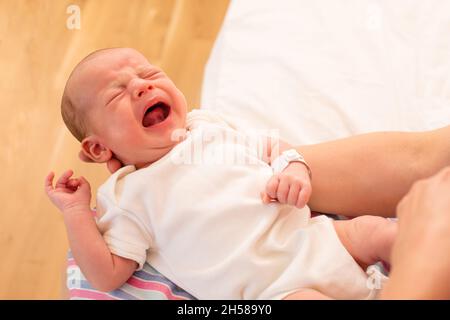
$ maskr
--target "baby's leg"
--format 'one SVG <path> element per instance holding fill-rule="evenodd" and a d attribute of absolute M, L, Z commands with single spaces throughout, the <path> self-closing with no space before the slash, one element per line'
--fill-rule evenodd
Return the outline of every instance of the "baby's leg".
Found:
<path fill-rule="evenodd" d="M 351 220 L 337 221 L 333 221 L 336 232 L 343 245 L 350 254 L 365 271 L 368 266 L 381 261 L 390 263 L 390 255 L 397 231 L 397 223 L 384 218 L 375 216 L 361 216 Z M 282 298 L 285 300 L 313 300 L 332 299 L 318 291 L 311 289 L 302 289 Z"/>
<path fill-rule="evenodd" d="M 339 221 L 334 221 L 334 225 L 337 233 L 341 241 L 347 250 L 364 270 L 370 265 L 381 261 L 390 263 L 390 257 L 391 249 L 397 233 L 397 223 L 381 217 L 371 216 L 361 216 L 351 220 Z"/>

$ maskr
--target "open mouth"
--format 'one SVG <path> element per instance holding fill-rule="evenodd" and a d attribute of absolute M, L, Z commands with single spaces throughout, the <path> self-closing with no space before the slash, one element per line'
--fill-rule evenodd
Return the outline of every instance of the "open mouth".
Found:
<path fill-rule="evenodd" d="M 167 118 L 170 112 L 170 107 L 164 103 L 163 102 L 159 102 L 149 107 L 146 111 L 143 118 L 142 123 L 144 127 L 150 127 L 162 122 Z"/>

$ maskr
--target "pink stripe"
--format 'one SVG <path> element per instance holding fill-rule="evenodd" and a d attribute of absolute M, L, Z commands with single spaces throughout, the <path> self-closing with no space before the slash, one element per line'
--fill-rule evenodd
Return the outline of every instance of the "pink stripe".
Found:
<path fill-rule="evenodd" d="M 185 297 L 173 294 L 171 290 L 167 285 L 156 282 L 149 282 L 138 279 L 134 277 L 132 277 L 126 282 L 130 285 L 140 289 L 148 290 L 152 290 L 160 292 L 165 295 L 168 299 L 173 300 L 187 300 L 187 298 Z M 80 293 L 80 297 L 90 298 L 100 300 L 114 300 L 114 299 L 103 293 L 96 291 L 92 291 L 80 289 L 70 289 L 70 296 L 73 297 L 72 291 L 75 295 Z M 68 266 L 77 266 L 76 261 L 72 258 L 68 260 Z"/>
<path fill-rule="evenodd" d="M 127 282 L 129 285 L 142 289 L 158 291 L 165 294 L 168 299 L 173 300 L 186 300 L 186 298 L 181 296 L 174 295 L 171 291 L 169 287 L 163 284 L 156 282 L 151 282 L 143 281 L 139 279 L 132 277 Z"/>
<path fill-rule="evenodd" d="M 117 300 L 112 297 L 106 294 L 107 293 L 102 293 L 97 291 L 93 291 L 84 289 L 71 289 L 69 290 L 70 296 L 71 298 L 75 297 L 86 298 L 96 300 Z"/>
<path fill-rule="evenodd" d="M 77 266 L 77 265 L 74 259 L 68 259 L 67 264 L 69 266 Z"/>

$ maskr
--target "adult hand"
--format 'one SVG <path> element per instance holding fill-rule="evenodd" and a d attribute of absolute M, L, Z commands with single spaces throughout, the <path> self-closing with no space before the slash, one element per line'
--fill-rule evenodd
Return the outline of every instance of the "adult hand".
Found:
<path fill-rule="evenodd" d="M 406 299 L 450 299 L 450 167 L 446 167 L 430 179 L 417 181 L 406 196 L 402 199 L 397 208 L 397 215 L 399 219 L 399 226 L 398 235 L 393 247 L 391 256 L 392 270 L 389 282 L 382 294 L 381 298 Z"/>
<path fill-rule="evenodd" d="M 120 161 L 113 156 L 107 162 L 107 167 L 110 172 L 113 173 L 122 167 L 123 165 Z M 85 162 L 93 162 L 91 159 L 84 155 L 84 154 L 81 150 L 79 153 L 79 159 Z"/>

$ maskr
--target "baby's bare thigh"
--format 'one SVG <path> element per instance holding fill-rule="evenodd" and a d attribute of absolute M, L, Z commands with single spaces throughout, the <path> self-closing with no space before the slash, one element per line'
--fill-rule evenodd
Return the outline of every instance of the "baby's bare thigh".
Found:
<path fill-rule="evenodd" d="M 349 220 L 332 221 L 339 239 L 345 248 L 360 266 L 365 269 L 370 265 L 378 261 L 384 254 L 388 254 L 396 229 L 392 227 L 394 223 L 385 218 L 374 216 L 362 216 Z M 332 299 L 317 290 L 305 288 L 299 288 L 299 290 L 290 294 L 283 298 L 283 300 L 309 300 Z"/>
<path fill-rule="evenodd" d="M 337 234 L 343 245 L 352 256 L 362 267 L 366 267 L 381 260 L 388 260 L 390 250 L 395 239 L 396 231 L 396 223 L 382 217 L 372 216 L 361 216 L 350 220 L 336 221 L 333 222 Z"/>

